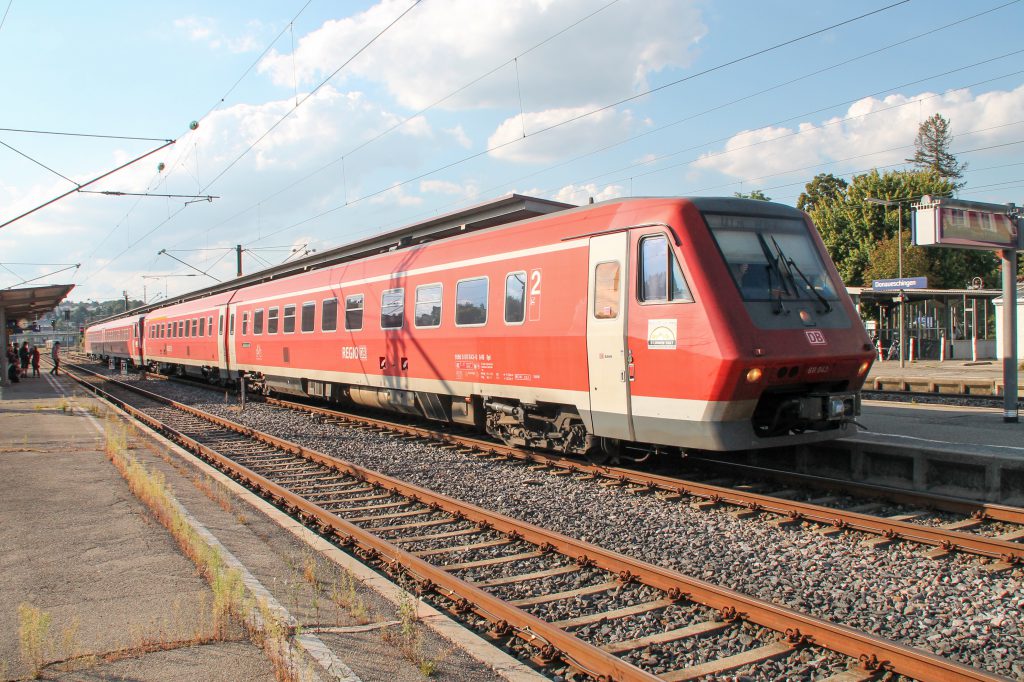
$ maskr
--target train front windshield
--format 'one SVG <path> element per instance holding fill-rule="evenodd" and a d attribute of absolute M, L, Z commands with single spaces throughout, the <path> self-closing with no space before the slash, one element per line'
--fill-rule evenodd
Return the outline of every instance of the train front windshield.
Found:
<path fill-rule="evenodd" d="M 784 302 L 803 300 L 815 301 L 831 311 L 830 301 L 836 301 L 838 297 L 820 256 L 812 241 L 802 220 L 770 217 L 746 216 L 705 213 L 704 216 L 744 300 L 749 301 L 774 301 L 780 305 Z"/>

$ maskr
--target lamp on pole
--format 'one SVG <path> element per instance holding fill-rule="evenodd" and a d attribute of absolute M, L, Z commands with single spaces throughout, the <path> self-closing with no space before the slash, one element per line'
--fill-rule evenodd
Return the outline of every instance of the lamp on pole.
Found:
<path fill-rule="evenodd" d="M 887 208 L 895 205 L 898 209 L 898 271 L 897 276 L 901 281 L 903 277 L 902 256 L 902 201 L 898 200 L 880 199 L 872 197 L 866 197 L 865 202 L 872 204 L 881 205 Z M 899 298 L 899 360 L 901 369 L 905 366 L 904 353 L 904 293 L 901 287 Z"/>

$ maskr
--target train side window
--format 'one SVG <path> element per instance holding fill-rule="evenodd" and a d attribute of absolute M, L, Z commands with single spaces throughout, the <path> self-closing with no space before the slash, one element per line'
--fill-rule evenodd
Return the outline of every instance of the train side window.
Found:
<path fill-rule="evenodd" d="M 337 327 L 338 299 L 336 298 L 322 300 L 321 313 L 321 332 L 335 331 Z"/>
<path fill-rule="evenodd" d="M 192 318 L 192 324 L 191 329 L 193 337 L 199 336 L 198 329 L 199 322 L 197 318 Z"/>
<path fill-rule="evenodd" d="M 213 323 L 213 315 L 207 317 L 207 327 L 209 336 L 213 336 L 213 332 L 214 328 Z"/>
<path fill-rule="evenodd" d="M 192 334 L 191 335 L 192 327 L 192 320 L 185 320 L 184 323 L 183 333 L 183 337 L 187 338 L 191 338 Z"/>
<path fill-rule="evenodd" d="M 458 281 L 456 288 L 456 307 L 455 316 L 456 326 L 481 326 L 487 323 L 487 311 L 488 277 L 481 277 Z"/>
<path fill-rule="evenodd" d="M 219 313 L 218 318 L 218 335 L 223 335 L 224 329 L 224 315 Z"/>
<path fill-rule="evenodd" d="M 229 335 L 234 335 L 235 323 L 235 313 L 231 312 L 229 319 Z"/>
<path fill-rule="evenodd" d="M 415 327 L 420 328 L 435 328 L 440 326 L 441 322 L 442 298 L 442 287 L 441 283 L 417 286 L 414 319 Z"/>
<path fill-rule="evenodd" d="M 619 313 L 621 286 L 621 264 L 617 261 L 598 263 L 595 268 L 594 317 L 598 319 L 614 319 L 618 317 Z"/>
<path fill-rule="evenodd" d="M 689 290 L 677 260 L 669 248 L 668 240 L 663 234 L 644 238 L 640 241 L 640 266 L 638 287 L 641 301 L 651 303 L 682 302 L 693 302 L 693 298 Z"/>
<path fill-rule="evenodd" d="M 262 335 L 264 322 L 264 309 L 256 309 L 253 314 L 253 335 Z"/>
<path fill-rule="evenodd" d="M 279 321 L 279 307 L 273 307 L 268 309 L 267 332 L 268 335 L 278 333 Z"/>
<path fill-rule="evenodd" d="M 506 324 L 520 324 L 524 322 L 525 316 L 526 273 L 522 271 L 506 275 L 504 319 Z"/>
<path fill-rule="evenodd" d="M 206 327 L 205 323 L 207 318 L 199 318 L 199 336 L 202 337 L 206 336 Z"/>
<path fill-rule="evenodd" d="M 288 305 L 284 306 L 283 315 L 283 333 L 287 334 L 295 332 L 295 319 L 296 305 Z"/>
<path fill-rule="evenodd" d="M 345 300 L 345 330 L 350 331 L 357 331 L 362 329 L 363 325 L 363 316 L 364 298 L 363 294 L 357 294 L 355 295 L 347 296 Z"/>
<path fill-rule="evenodd" d="M 384 290 L 382 294 L 381 303 L 381 310 L 380 325 L 382 329 L 398 329 L 403 326 L 404 314 L 404 289 L 402 288 Z"/>
<path fill-rule="evenodd" d="M 313 332 L 315 323 L 316 306 L 315 302 L 306 302 L 302 304 L 301 317 L 301 332 L 306 333 Z"/>
<path fill-rule="evenodd" d="M 241 335 L 244 336 L 248 335 L 248 330 L 249 314 L 247 311 L 242 313 L 242 318 Z"/>

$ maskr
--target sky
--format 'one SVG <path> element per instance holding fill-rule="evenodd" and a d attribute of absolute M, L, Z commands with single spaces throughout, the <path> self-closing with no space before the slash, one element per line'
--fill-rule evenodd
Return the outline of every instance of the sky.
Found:
<path fill-rule="evenodd" d="M 235 276 L 235 246 L 241 244 L 246 275 L 304 254 L 350 243 L 514 192 L 576 204 L 628 196 L 728 196 L 757 189 L 779 202 L 793 206 L 806 183 L 821 172 L 839 176 L 906 167 L 920 122 L 938 112 L 951 121 L 954 154 L 968 164 L 961 199 L 1024 205 L 1024 48 L 1019 39 L 1024 3 L 1004 0 L 777 0 L 384 0 L 373 2 L 310 0 L 151 3 L 0 0 L 0 225 L 0 287 L 75 283 L 71 301 L 106 300 L 123 296 L 155 302 Z"/>

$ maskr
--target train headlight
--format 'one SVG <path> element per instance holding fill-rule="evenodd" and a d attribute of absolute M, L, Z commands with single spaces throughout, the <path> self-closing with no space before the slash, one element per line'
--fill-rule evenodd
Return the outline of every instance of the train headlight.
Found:
<path fill-rule="evenodd" d="M 858 369 L 858 376 L 862 376 L 866 374 L 869 369 L 871 365 L 871 360 L 864 360 L 860 365 Z"/>
<path fill-rule="evenodd" d="M 759 368 L 751 368 L 746 374 L 746 380 L 750 383 L 755 383 L 759 381 L 762 377 L 763 371 Z"/>

